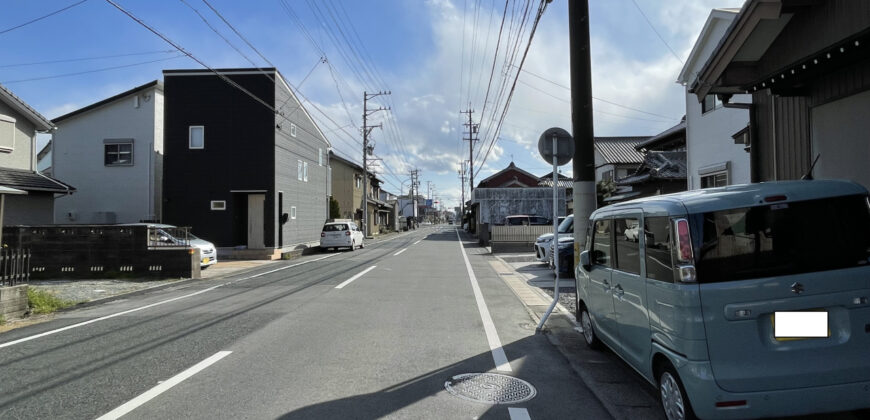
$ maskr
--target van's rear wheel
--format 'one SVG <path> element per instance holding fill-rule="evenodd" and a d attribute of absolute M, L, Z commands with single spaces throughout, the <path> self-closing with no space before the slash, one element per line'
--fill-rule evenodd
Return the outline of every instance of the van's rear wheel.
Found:
<path fill-rule="evenodd" d="M 586 307 L 582 306 L 580 309 L 579 319 L 583 330 L 583 335 L 587 346 L 593 349 L 601 349 L 601 343 L 594 330 L 590 316 Z"/>
<path fill-rule="evenodd" d="M 693 420 L 697 419 L 693 412 L 684 388 L 675 370 L 670 365 L 666 365 L 661 371 L 658 379 L 660 395 L 663 410 L 669 420 Z"/>
<path fill-rule="evenodd" d="M 352 241 L 350 248 L 350 252 L 355 251 L 356 247 L 356 245 L 354 241 Z"/>

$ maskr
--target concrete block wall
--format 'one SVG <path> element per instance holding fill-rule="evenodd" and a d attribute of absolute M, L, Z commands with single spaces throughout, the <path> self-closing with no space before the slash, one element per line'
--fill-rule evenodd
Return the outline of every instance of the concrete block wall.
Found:
<path fill-rule="evenodd" d="M 17 285 L 8 287 L 0 287 L 0 316 L 6 319 L 22 318 L 28 310 L 27 285 Z"/>

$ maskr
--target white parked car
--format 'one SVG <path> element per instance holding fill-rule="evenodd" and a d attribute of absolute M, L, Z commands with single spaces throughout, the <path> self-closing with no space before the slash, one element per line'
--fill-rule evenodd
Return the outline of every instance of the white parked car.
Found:
<path fill-rule="evenodd" d="M 550 253 L 551 243 L 553 239 L 553 233 L 547 233 L 542 235 L 537 238 L 534 246 L 537 260 L 543 262 L 549 263 L 550 259 Z M 573 214 L 567 217 L 559 224 L 558 229 L 560 236 L 563 234 L 573 236 Z"/>
<path fill-rule="evenodd" d="M 352 251 L 358 247 L 364 249 L 364 236 L 355 223 L 348 219 L 332 219 L 324 225 L 321 235 L 320 246 L 321 250 L 327 250 L 333 248 L 348 247 Z"/>
<path fill-rule="evenodd" d="M 182 246 L 188 246 L 200 249 L 201 261 L 201 270 L 218 263 L 216 248 L 214 244 L 196 236 L 191 232 L 172 225 L 153 223 L 134 223 L 125 225 L 134 226 L 147 226 L 149 229 L 149 247 Z"/>

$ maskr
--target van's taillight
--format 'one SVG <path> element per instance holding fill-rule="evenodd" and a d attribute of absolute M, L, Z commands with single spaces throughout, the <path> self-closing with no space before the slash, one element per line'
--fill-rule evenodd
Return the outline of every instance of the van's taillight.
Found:
<path fill-rule="evenodd" d="M 321 232 L 321 237 L 325 237 L 325 232 Z"/>
<path fill-rule="evenodd" d="M 689 230 L 689 224 L 687 219 L 676 219 L 674 222 L 676 233 L 677 260 L 682 264 L 677 264 L 677 276 L 682 283 L 693 283 L 697 281 L 696 272 L 693 262 L 693 252 L 691 244 L 691 238 Z"/>
<path fill-rule="evenodd" d="M 775 195 L 773 196 L 768 196 L 764 198 L 764 201 L 769 203 L 772 202 L 784 201 L 788 198 L 784 195 Z"/>
<path fill-rule="evenodd" d="M 352 235 L 351 234 L 351 233 L 350 231 L 346 231 L 345 235 L 348 236 Z"/>
<path fill-rule="evenodd" d="M 693 256 L 691 242 L 691 238 L 689 232 L 689 225 L 687 219 L 677 219 L 675 222 L 677 234 L 677 241 L 678 257 L 681 262 L 693 262 Z"/>

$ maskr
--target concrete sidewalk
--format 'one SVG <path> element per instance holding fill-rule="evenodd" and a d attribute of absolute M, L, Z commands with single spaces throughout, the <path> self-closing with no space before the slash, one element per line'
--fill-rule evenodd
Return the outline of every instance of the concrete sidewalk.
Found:
<path fill-rule="evenodd" d="M 575 282 L 573 278 L 564 279 L 560 280 L 560 302 L 547 321 L 541 333 L 546 334 L 551 343 L 557 347 L 575 371 L 615 419 L 665 419 L 657 394 L 657 390 L 610 350 L 595 351 L 588 348 L 582 335 L 582 330 L 574 319 L 575 293 Z M 489 265 L 514 292 L 527 309 L 530 316 L 537 326 L 553 300 L 552 293 L 555 277 L 552 270 L 543 263 L 537 261 L 532 253 L 514 254 L 489 254 L 496 257 Z"/>

